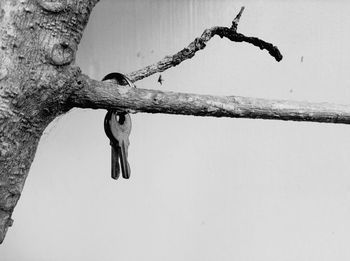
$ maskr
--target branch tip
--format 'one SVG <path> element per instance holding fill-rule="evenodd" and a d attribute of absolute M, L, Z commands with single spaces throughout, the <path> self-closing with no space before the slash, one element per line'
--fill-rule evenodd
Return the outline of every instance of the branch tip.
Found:
<path fill-rule="evenodd" d="M 234 20 L 233 19 L 231 29 L 235 31 L 237 30 L 237 27 L 240 20 L 242 14 L 245 8 L 246 7 L 242 6 L 239 12 L 236 16 Z"/>
<path fill-rule="evenodd" d="M 133 82 L 140 80 L 156 73 L 162 72 L 181 63 L 186 60 L 192 58 L 196 53 L 196 52 L 205 48 L 207 43 L 213 36 L 217 35 L 222 38 L 226 38 L 234 42 L 246 42 L 258 47 L 263 50 L 267 50 L 271 56 L 275 58 L 277 62 L 283 58 L 280 52 L 277 47 L 256 37 L 248 37 L 240 33 L 237 33 L 237 27 L 241 17 L 245 8 L 246 7 L 242 6 L 239 12 L 236 16 L 232 23 L 232 27 L 225 27 L 215 26 L 209 29 L 205 29 L 201 36 L 197 38 L 186 47 L 180 51 L 173 55 L 167 56 L 158 62 L 145 67 L 142 69 L 132 72 L 127 75 Z"/>

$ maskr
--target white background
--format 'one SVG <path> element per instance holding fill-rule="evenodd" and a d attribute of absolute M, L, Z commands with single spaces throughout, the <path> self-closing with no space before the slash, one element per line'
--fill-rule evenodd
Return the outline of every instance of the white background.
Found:
<path fill-rule="evenodd" d="M 14 224 L 0 248 L 0 261 L 81 260 L 277 260 L 350 260 L 350 218 L 350 126 L 343 125 L 238 119 L 224 119 L 183 116 L 139 114 L 132 116 L 133 127 L 130 139 L 129 160 L 132 170 L 131 179 L 114 181 L 110 177 L 110 146 L 102 128 L 105 111 L 74 109 L 51 124 L 43 136 L 30 172 L 21 198 L 13 214 Z M 165 81 L 161 87 L 157 82 L 158 74 L 136 83 L 141 88 L 220 95 L 234 95 L 280 99 L 334 102 L 348 104 L 350 100 L 349 76 L 350 60 L 350 3 L 345 1 L 109 1 L 103 0 L 94 10 L 79 49 L 77 63 L 91 78 L 100 79 L 109 72 L 116 71 L 127 73 L 145 66 L 182 49 L 207 28 L 216 25 L 229 26 L 242 5 L 247 6 L 239 25 L 239 31 L 248 35 L 257 36 L 278 46 L 285 57 L 279 64 L 265 51 L 244 43 L 235 43 L 216 37 L 192 59 L 162 74 Z"/>

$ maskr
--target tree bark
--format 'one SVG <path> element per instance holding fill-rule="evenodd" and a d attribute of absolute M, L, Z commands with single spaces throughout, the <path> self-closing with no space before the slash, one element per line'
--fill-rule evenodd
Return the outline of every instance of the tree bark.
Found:
<path fill-rule="evenodd" d="M 133 113 L 140 112 L 222 117 L 237 117 L 344 123 L 350 123 L 350 106 L 266 100 L 232 96 L 225 97 L 167 92 L 129 88 L 109 82 L 96 81 L 83 74 L 75 64 L 76 52 L 90 14 L 98 0 L 0 0 L 0 28 L 1 32 L 0 45 L 0 204 L 0 243 L 4 240 L 8 227 L 12 225 L 11 215 L 20 196 L 38 144 L 43 131 L 52 120 L 74 107 L 98 109 L 117 109 Z M 207 30 L 181 51 L 171 56 L 167 56 L 159 62 L 128 74 L 132 81 L 137 81 L 180 64 L 184 60 L 192 58 L 196 52 L 205 48 L 207 42 L 216 35 L 223 37 L 235 42 L 246 42 L 266 51 L 279 62 L 283 58 L 277 47 L 256 37 L 249 37 L 237 32 L 238 23 L 243 11 L 243 7 L 229 27 L 213 27 Z"/>
<path fill-rule="evenodd" d="M 12 225 L 11 215 L 21 193 L 40 138 L 47 125 L 57 116 L 69 110 L 67 101 L 72 92 L 71 86 L 80 73 L 80 69 L 74 66 L 75 54 L 90 13 L 97 0 L 54 1 L 38 0 L 15 1 L 11 0 L 1 0 L 0 28 L 1 32 L 0 47 L 0 138 L 0 243 L 4 240 L 8 227 Z"/>
<path fill-rule="evenodd" d="M 84 87 L 74 93 L 69 100 L 72 106 L 81 108 L 98 109 L 107 109 L 112 108 L 133 113 L 141 112 L 174 114 L 200 116 L 224 117 L 239 118 L 264 119 L 318 122 L 350 124 L 350 106 L 325 103 L 318 103 L 302 102 L 282 100 L 273 100 L 235 96 L 219 96 L 169 92 L 126 87 L 104 82 L 93 80 L 86 76 L 82 75 L 79 80 Z"/>

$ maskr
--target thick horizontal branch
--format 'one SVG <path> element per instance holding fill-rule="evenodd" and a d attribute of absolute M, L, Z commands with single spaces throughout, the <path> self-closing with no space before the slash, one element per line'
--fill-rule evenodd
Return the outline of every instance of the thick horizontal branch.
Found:
<path fill-rule="evenodd" d="M 185 48 L 173 55 L 164 57 L 163 59 L 158 62 L 131 73 L 127 75 L 133 82 L 140 80 L 156 73 L 162 72 L 172 67 L 176 66 L 182 62 L 193 57 L 196 53 L 196 52 L 205 48 L 207 43 L 213 36 L 217 35 L 222 38 L 226 38 L 234 42 L 246 42 L 258 47 L 263 50 L 267 50 L 271 56 L 275 58 L 277 61 L 281 61 L 283 56 L 280 52 L 277 47 L 270 43 L 264 41 L 256 37 L 249 37 L 237 32 L 237 28 L 239 21 L 244 9 L 243 6 L 235 19 L 234 19 L 230 28 L 226 27 L 222 27 L 216 26 L 205 30 L 200 37 L 198 37 Z"/>
<path fill-rule="evenodd" d="M 350 124 L 350 106 L 330 104 L 331 103 L 317 103 L 262 99 L 233 96 L 218 96 L 168 92 L 135 88 L 124 87 L 110 82 L 100 82 L 83 75 L 80 79 L 80 84 L 85 86 L 72 95 L 70 102 L 73 107 L 100 109 L 114 109 L 127 111 L 133 113 L 141 112 L 150 113 L 178 114 L 185 115 L 240 118 L 252 118 L 300 121 L 339 123 Z"/>

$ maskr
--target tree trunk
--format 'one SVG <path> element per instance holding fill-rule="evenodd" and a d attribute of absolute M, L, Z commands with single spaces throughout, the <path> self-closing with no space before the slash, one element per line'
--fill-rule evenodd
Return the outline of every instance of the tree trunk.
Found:
<path fill-rule="evenodd" d="M 60 1 L 32 0 L 24 1 L 2 0 L 1 5 L 0 27 L 1 32 L 0 71 L 0 205 L 0 243 L 4 238 L 8 227 L 12 225 L 11 215 L 21 193 L 40 138 L 47 125 L 57 116 L 68 111 L 67 100 L 71 94 L 73 82 L 80 71 L 78 67 L 74 67 L 75 54 L 90 13 L 94 5 L 98 1 L 92 0 Z"/>

